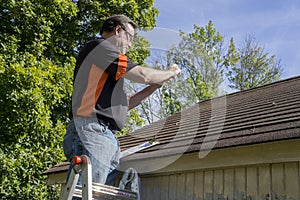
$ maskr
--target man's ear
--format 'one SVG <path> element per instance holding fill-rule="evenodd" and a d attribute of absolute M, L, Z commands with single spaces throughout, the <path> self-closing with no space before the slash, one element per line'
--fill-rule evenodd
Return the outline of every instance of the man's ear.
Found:
<path fill-rule="evenodd" d="M 119 35 L 121 31 L 122 27 L 121 29 L 121 26 L 117 25 L 115 28 L 115 30 L 114 30 L 116 35 Z"/>

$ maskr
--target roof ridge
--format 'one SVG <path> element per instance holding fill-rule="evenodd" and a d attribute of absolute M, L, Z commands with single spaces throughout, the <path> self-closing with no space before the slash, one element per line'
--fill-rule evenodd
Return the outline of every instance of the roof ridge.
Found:
<path fill-rule="evenodd" d="M 272 85 L 278 85 L 285 84 L 287 82 L 292 82 L 298 79 L 300 79 L 300 74 L 299 76 L 291 77 L 285 79 L 279 80 L 274 82 L 259 86 L 254 87 L 249 89 L 238 91 L 231 93 L 225 95 L 234 95 L 242 93 L 250 92 L 254 90 L 258 90 L 262 88 L 274 86 Z"/>

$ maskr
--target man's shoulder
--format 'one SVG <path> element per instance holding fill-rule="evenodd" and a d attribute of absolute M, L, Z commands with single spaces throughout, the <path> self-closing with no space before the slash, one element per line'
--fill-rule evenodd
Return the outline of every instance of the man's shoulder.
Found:
<path fill-rule="evenodd" d="M 102 38 L 98 38 L 100 39 L 96 39 L 88 41 L 85 45 L 86 48 L 94 48 L 95 47 L 104 41 L 104 39 Z"/>
<path fill-rule="evenodd" d="M 106 43 L 102 41 L 106 41 L 102 38 L 98 38 L 100 39 L 96 39 L 88 41 L 82 48 L 80 51 L 80 54 L 86 55 L 90 53 L 93 49 L 94 51 L 96 47 L 100 47 L 100 49 L 107 49 L 107 45 L 103 45 Z M 99 48 L 96 49 L 99 50 Z"/>

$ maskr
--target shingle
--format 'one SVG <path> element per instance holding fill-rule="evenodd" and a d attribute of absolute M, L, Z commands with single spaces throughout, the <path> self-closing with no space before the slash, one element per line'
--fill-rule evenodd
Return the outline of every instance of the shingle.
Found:
<path fill-rule="evenodd" d="M 206 149 L 205 147 L 216 149 L 275 141 L 296 138 L 300 138 L 300 77 L 296 77 L 263 86 L 227 95 L 198 103 L 189 108 L 157 122 L 153 123 L 123 137 L 119 138 L 122 150 L 132 147 L 155 137 L 161 144 L 145 150 L 130 157 L 130 159 L 141 159 L 193 152 Z"/>
<path fill-rule="evenodd" d="M 54 174 L 58 172 L 68 171 L 68 170 L 70 163 L 68 162 L 62 162 L 58 164 L 47 170 L 42 173 L 44 175 Z"/>

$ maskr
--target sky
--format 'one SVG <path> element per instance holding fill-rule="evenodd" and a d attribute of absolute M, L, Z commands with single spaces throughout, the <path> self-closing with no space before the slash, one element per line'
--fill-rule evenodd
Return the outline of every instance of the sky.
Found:
<path fill-rule="evenodd" d="M 155 29 L 147 32 L 140 32 L 139 34 L 144 36 L 150 41 L 153 49 L 161 49 L 166 50 L 174 44 L 178 43 L 180 39 L 178 32 L 180 30 L 186 33 L 191 33 L 194 29 L 194 24 L 201 27 L 207 25 L 210 20 L 213 22 L 214 27 L 224 38 L 225 42 L 229 42 L 230 38 L 233 37 L 237 47 L 241 46 L 247 36 L 254 36 L 258 45 L 264 47 L 265 51 L 276 56 L 277 60 L 280 60 L 283 67 L 283 72 L 282 79 L 284 79 L 300 75 L 300 0 L 156 0 L 154 6 L 159 10 L 160 14 L 157 19 Z"/>

